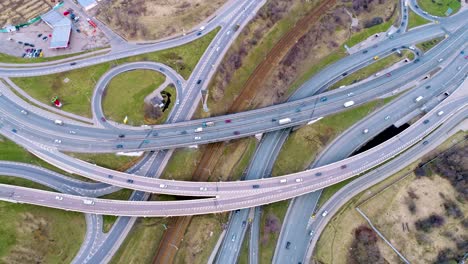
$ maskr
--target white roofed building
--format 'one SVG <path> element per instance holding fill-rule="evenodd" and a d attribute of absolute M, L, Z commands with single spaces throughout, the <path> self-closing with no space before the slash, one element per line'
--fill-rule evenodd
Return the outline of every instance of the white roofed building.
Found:
<path fill-rule="evenodd" d="M 67 18 L 63 16 L 55 10 L 51 10 L 40 17 L 41 19 L 53 29 L 52 36 L 49 48 L 53 49 L 60 48 L 64 48 L 68 47 L 71 33 L 71 21 Z"/>

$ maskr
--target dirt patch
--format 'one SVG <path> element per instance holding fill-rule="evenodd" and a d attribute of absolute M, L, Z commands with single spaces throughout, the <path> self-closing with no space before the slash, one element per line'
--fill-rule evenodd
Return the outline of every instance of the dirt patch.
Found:
<path fill-rule="evenodd" d="M 467 144 L 464 144 L 458 148 L 448 151 L 441 156 L 443 157 L 432 162 L 432 166 L 444 172 L 444 178 L 434 173 L 429 177 L 419 177 L 412 175 L 400 183 L 396 184 L 367 202 L 361 207 L 371 219 L 374 224 L 411 263 L 439 263 L 452 260 L 458 260 L 468 248 L 468 233 L 466 215 L 468 215 L 468 208 L 467 199 L 463 196 L 466 189 L 461 188 L 455 189 L 458 183 L 464 181 L 456 178 L 458 168 L 463 168 L 465 164 L 463 157 Z M 452 183 L 446 178 L 452 179 Z"/>
<path fill-rule="evenodd" d="M 0 28 L 6 25 L 15 25 L 23 23 L 44 13 L 51 9 L 53 5 L 52 5 L 50 1 L 44 0 L 2 0 L 0 3 Z"/>
<path fill-rule="evenodd" d="M 188 31 L 193 27 L 200 23 L 211 15 L 224 4 L 228 0 L 156 0 L 152 1 L 144 0 L 118 0 L 116 1 L 106 0 L 100 2 L 98 7 L 95 11 L 98 18 L 129 40 L 150 40 L 162 38 Z"/>

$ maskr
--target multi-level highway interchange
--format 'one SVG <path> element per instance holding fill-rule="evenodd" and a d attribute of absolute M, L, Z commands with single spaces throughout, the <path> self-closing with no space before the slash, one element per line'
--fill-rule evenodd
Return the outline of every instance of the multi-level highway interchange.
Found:
<path fill-rule="evenodd" d="M 205 24 L 205 32 L 221 27 L 187 82 L 169 67 L 159 63 L 141 62 L 130 63 L 111 69 L 97 82 L 92 98 L 93 126 L 28 104 L 0 83 L 0 133 L 42 159 L 66 171 L 95 180 L 102 183 L 84 183 L 35 166 L 11 162 L 0 162 L 0 175 L 4 175 L 27 178 L 62 192 L 57 200 L 57 193 L 10 185 L 0 184 L 0 200 L 37 205 L 87 213 L 88 227 L 87 237 L 74 263 L 100 263 L 108 261 L 131 227 L 135 218 L 120 217 L 106 238 L 101 238 L 93 226 L 102 220 L 98 215 L 137 216 L 175 216 L 213 213 L 253 207 L 295 197 L 285 220 L 296 224 L 283 226 L 278 245 L 291 241 L 297 246 L 293 252 L 286 252 L 283 246 L 278 246 L 274 258 L 274 263 L 296 263 L 308 260 L 311 251 L 330 215 L 307 225 L 308 219 L 313 211 L 321 189 L 357 175 L 363 175 L 334 196 L 321 210 L 334 210 L 347 199 L 373 182 L 383 179 L 435 147 L 442 137 L 466 118 L 468 110 L 467 58 L 468 22 L 464 16 L 468 14 L 466 10 L 447 18 L 428 16 L 410 2 L 409 9 L 435 22 L 405 33 L 406 28 L 363 52 L 356 52 L 323 69 L 298 89 L 288 102 L 255 110 L 200 120 L 189 120 L 198 105 L 201 95 L 213 73 L 211 65 L 217 65 L 237 34 L 228 34 L 237 23 L 243 27 L 265 2 L 243 0 L 225 6 L 214 19 Z M 148 127 L 133 127 L 100 120 L 104 116 L 101 104 L 103 91 L 114 76 L 133 69 L 148 69 L 161 72 L 175 84 L 180 102 L 169 115 L 168 124 Z M 407 90 L 404 95 L 355 125 L 323 152 L 312 168 L 301 172 L 272 178 L 268 178 L 279 150 L 293 127 L 306 125 L 326 116 L 346 110 L 344 103 L 353 100 L 354 106 Z M 262 133 L 263 137 L 256 151 L 246 174 L 246 180 L 233 182 L 195 182 L 166 180 L 155 178 L 163 169 L 171 154 L 170 149 L 246 137 Z M 153 44 L 139 46 L 122 44 L 125 48 L 103 55 L 61 63 L 39 63 L 32 65 L 10 65 L 0 68 L 0 77 L 37 76 L 67 71 L 117 59 L 182 45 L 201 37 L 194 31 L 186 35 Z M 434 37 L 445 37 L 443 41 L 425 54 L 419 54 L 414 61 L 392 71 L 391 77 L 383 76 L 345 88 L 325 91 L 345 75 L 375 62 L 374 56 L 383 57 Z M 143 159 L 126 173 L 103 168 L 71 157 L 61 152 L 117 152 L 122 151 L 148 151 Z M 216 261 L 220 263 L 235 263 L 246 231 L 244 224 L 248 216 L 248 209 L 232 215 L 227 232 Z M 401 133 L 378 146 L 350 158 L 346 158 L 356 149 L 391 124 L 419 110 L 426 105 L 424 116 Z M 172 201 L 146 201 L 149 192 L 185 196 L 199 196 L 201 199 Z M 110 200 L 95 198 L 115 191 L 121 188 L 136 190 L 129 201 Z M 255 240 L 251 245 L 249 261 L 256 264 L 258 257 Z M 194 131 L 206 121 L 215 122 L 215 126 L 205 128 L 200 134 Z M 258 209 L 250 232 L 258 231 Z M 426 75 L 438 67 L 440 72 L 430 78 Z M 292 121 L 281 125 L 277 121 L 288 117 Z M 104 239 L 100 246 L 88 241 Z M 58 118 L 65 123 L 61 126 L 53 125 Z M 315 230 L 313 237 L 303 230 Z M 118 134 L 126 134 L 125 139 L 117 138 Z M 22 109 L 29 111 L 28 116 L 21 113 Z M 401 5 L 402 12 L 407 12 L 407 8 Z M 364 135 L 362 130 L 372 128 Z"/>

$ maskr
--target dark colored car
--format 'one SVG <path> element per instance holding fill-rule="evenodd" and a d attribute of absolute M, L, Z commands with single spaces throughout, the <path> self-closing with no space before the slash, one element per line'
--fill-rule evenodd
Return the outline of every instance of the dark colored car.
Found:
<path fill-rule="evenodd" d="M 343 169 L 347 168 L 347 167 L 346 163 L 345 165 L 341 165 L 341 169 Z"/>
<path fill-rule="evenodd" d="M 423 144 L 423 145 L 427 145 L 428 143 L 428 141 L 424 141 Z"/>
<path fill-rule="evenodd" d="M 69 64 L 72 66 L 78 64 L 75 62 L 73 62 Z"/>
<path fill-rule="evenodd" d="M 349 73 L 346 72 L 341 75 L 344 76 L 345 76 Z"/>
<path fill-rule="evenodd" d="M 81 32 L 80 29 L 76 29 L 76 32 L 79 33 Z"/>
<path fill-rule="evenodd" d="M 46 36 L 45 36 L 41 39 L 45 41 L 49 38 Z"/>
<path fill-rule="evenodd" d="M 261 187 L 258 185 L 255 185 L 251 186 L 255 189 L 257 189 Z"/>
<path fill-rule="evenodd" d="M 246 225 L 246 221 L 243 221 L 242 223 L 242 227 L 245 227 Z"/>
<path fill-rule="evenodd" d="M 373 48 L 377 48 L 378 46 L 376 43 L 374 46 L 373 44 Z"/>
<path fill-rule="evenodd" d="M 323 174 L 320 172 L 318 172 L 314 175 L 317 176 L 321 176 Z"/>
<path fill-rule="evenodd" d="M 428 121 L 427 119 L 423 121 L 423 124 L 428 124 L 429 123 L 429 119 Z"/>
<path fill-rule="evenodd" d="M 324 97 L 320 98 L 320 101 L 323 102 L 327 101 L 327 97 Z"/>
<path fill-rule="evenodd" d="M 432 87 L 429 85 L 424 88 L 429 89 Z"/>
<path fill-rule="evenodd" d="M 241 133 L 238 131 L 234 131 L 234 133 L 233 131 L 234 135 L 239 135 Z"/>
<path fill-rule="evenodd" d="M 123 134 L 119 134 L 118 137 L 120 138 L 124 138 L 126 136 Z"/>
<path fill-rule="evenodd" d="M 106 122 L 106 119 L 103 117 L 101 117 L 101 121 L 104 122 Z"/>
<path fill-rule="evenodd" d="M 39 38 L 42 36 L 42 33 L 41 33 L 36 36 Z"/>
<path fill-rule="evenodd" d="M 240 209 L 238 209 L 234 211 L 236 212 L 234 213 L 239 213 L 240 211 Z"/>
<path fill-rule="evenodd" d="M 286 249 L 289 249 L 291 244 L 291 242 L 287 241 L 286 245 Z"/>
<path fill-rule="evenodd" d="M 415 8 L 419 8 L 419 6 L 417 5 L 415 5 Z"/>
<path fill-rule="evenodd" d="M 14 133 L 17 133 L 17 130 L 13 128 L 11 131 Z"/>
<path fill-rule="evenodd" d="M 152 136 L 153 135 L 154 136 L 158 136 L 158 132 L 153 132 Z"/>
<path fill-rule="evenodd" d="M 386 76 L 389 77 L 391 76 L 391 73 L 387 73 Z"/>
<path fill-rule="evenodd" d="M 419 62 L 420 60 L 419 59 L 415 59 L 414 62 L 415 63 Z"/>
<path fill-rule="evenodd" d="M 201 32 L 199 32 L 195 35 L 199 36 L 203 33 Z"/>
<path fill-rule="evenodd" d="M 402 31 L 399 29 L 398 28 L 397 33 L 400 33 Z"/>
<path fill-rule="evenodd" d="M 393 48 L 391 51 L 393 52 L 397 50 L 397 48 Z"/>
<path fill-rule="evenodd" d="M 365 50 L 361 53 L 365 54 L 369 51 Z"/>
<path fill-rule="evenodd" d="M 134 180 L 130 179 L 127 179 L 127 182 L 130 183 L 134 183 Z"/>
<path fill-rule="evenodd" d="M 108 175 L 108 178 L 112 179 L 113 177 L 113 175 Z"/>
<path fill-rule="evenodd" d="M 202 80 L 201 79 L 197 81 L 197 84 L 201 84 Z"/>
<path fill-rule="evenodd" d="M 123 146 L 122 144 L 121 144 L 119 144 L 115 147 L 119 149 L 124 147 Z"/>

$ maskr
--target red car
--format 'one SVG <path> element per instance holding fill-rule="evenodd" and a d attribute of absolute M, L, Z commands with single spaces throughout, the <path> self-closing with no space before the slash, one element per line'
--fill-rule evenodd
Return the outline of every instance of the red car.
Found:
<path fill-rule="evenodd" d="M 101 121 L 104 122 L 106 122 L 106 119 L 103 117 L 101 117 Z"/>
<path fill-rule="evenodd" d="M 391 76 L 391 73 L 387 73 L 386 76 L 389 77 Z"/>
<path fill-rule="evenodd" d="M 231 119 L 227 119 L 226 118 L 225 123 L 231 123 L 232 120 Z"/>

